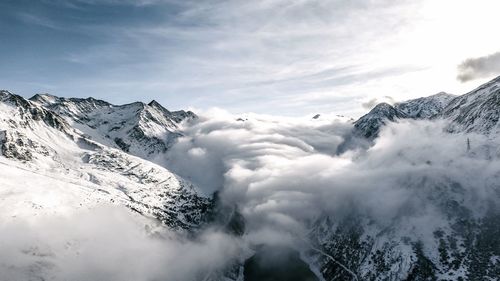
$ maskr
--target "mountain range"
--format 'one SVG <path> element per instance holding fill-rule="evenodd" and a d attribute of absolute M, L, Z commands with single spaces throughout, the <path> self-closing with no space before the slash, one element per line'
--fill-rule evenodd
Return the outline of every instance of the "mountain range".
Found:
<path fill-rule="evenodd" d="M 356 133 L 367 138 L 372 138 L 377 136 L 380 129 L 388 122 L 404 119 L 443 119 L 451 121 L 449 129 L 455 132 L 474 132 L 486 134 L 497 134 L 499 131 L 498 119 L 500 106 L 500 76 L 491 81 L 464 95 L 456 96 L 442 92 L 432 96 L 411 100 L 390 105 L 386 103 L 381 103 L 376 106 L 368 113 L 354 123 Z"/>
<path fill-rule="evenodd" d="M 206 194 L 201 187 L 174 173 L 165 160 L 169 150 L 185 134 L 184 129 L 198 122 L 199 117 L 191 111 L 169 111 L 157 102 L 116 105 L 93 98 L 64 98 L 41 93 L 27 99 L 7 91 L 0 91 L 0 178 L 5 179 L 1 187 L 2 217 L 12 219 L 16 217 L 67 212 L 72 209 L 93 208 L 101 203 L 123 206 L 148 218 L 158 220 L 164 226 L 177 232 L 195 236 L 197 232 L 213 224 L 225 209 L 218 206 L 217 194 Z M 425 204 L 439 211 L 444 221 L 424 239 L 418 235 L 421 231 L 412 229 L 412 221 L 402 214 L 384 224 L 375 223 L 372 217 L 355 208 L 351 212 L 337 216 L 325 215 L 307 223 L 309 248 L 300 249 L 303 260 L 324 280 L 500 280 L 500 208 L 492 202 L 500 198 L 500 187 L 495 178 L 489 179 L 497 197 L 490 202 L 477 202 L 463 183 L 438 173 L 432 173 L 432 164 L 428 163 L 425 169 L 416 169 L 414 174 L 398 177 L 399 184 L 412 192 L 418 203 L 400 212 L 416 212 Z M 445 134 L 476 134 L 488 139 L 500 134 L 500 76 L 468 93 L 459 96 L 443 93 L 393 104 L 381 103 L 352 124 L 348 139 L 357 138 L 376 145 L 378 136 L 392 124 L 409 121 L 446 122 Z M 220 271 L 205 280 L 244 280 L 241 260 L 235 262 L 225 270 Z M 244 236 L 244 218 L 231 208 L 225 231 L 235 236 Z M 473 164 L 477 156 L 496 147 L 476 147 L 472 146 L 464 154 Z M 50 200 L 44 199 L 48 193 L 56 195 Z"/>

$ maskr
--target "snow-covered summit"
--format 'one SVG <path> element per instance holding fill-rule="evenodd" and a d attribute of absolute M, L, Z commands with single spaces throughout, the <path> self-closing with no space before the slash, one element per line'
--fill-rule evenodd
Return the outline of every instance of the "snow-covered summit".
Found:
<path fill-rule="evenodd" d="M 406 118 L 408 117 L 406 113 L 386 103 L 381 103 L 376 106 L 368 113 L 360 118 L 354 124 L 355 131 L 357 134 L 367 138 L 371 138 L 375 137 L 378 133 L 381 127 L 385 125 L 387 122 L 391 122 L 397 119 Z"/>
<path fill-rule="evenodd" d="M 76 128 L 95 141 L 107 146 L 115 147 L 134 155 L 145 158 L 155 154 L 164 153 L 177 137 L 181 135 L 179 127 L 182 122 L 196 118 L 195 114 L 189 111 L 169 111 L 157 102 L 153 101 L 148 104 L 138 102 L 122 105 L 114 105 L 105 101 L 92 98 L 64 98 L 43 94 L 34 95 L 30 100 L 62 116 Z"/>

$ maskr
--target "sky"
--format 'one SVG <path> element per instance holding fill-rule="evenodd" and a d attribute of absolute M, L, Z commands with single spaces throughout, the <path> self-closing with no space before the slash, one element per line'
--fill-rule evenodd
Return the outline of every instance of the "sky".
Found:
<path fill-rule="evenodd" d="M 493 0 L 267 0 L 256 1 L 236 0 L 10 0 L 2 0 L 0 6 L 0 88 L 28 97 L 36 93 L 47 93 L 68 97 L 96 97 L 118 104 L 155 99 L 170 109 L 204 109 L 219 107 L 234 113 L 250 112 L 289 116 L 297 116 L 319 113 L 332 113 L 358 117 L 380 101 L 400 101 L 445 91 L 454 94 L 463 94 L 500 74 L 500 38 L 498 34 L 500 2 Z"/>

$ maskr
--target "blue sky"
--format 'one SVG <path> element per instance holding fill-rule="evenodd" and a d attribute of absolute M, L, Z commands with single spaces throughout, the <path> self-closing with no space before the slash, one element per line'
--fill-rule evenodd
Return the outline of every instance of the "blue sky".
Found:
<path fill-rule="evenodd" d="M 488 58 L 500 50 L 500 39 L 495 35 L 500 22 L 495 12 L 500 6 L 493 0 L 463 1 L 439 0 L 263 0 L 259 1 L 185 0 L 4 0 L 0 2 L 0 87 L 25 96 L 42 92 L 71 97 L 97 97 L 116 103 L 157 100 L 171 109 L 220 107 L 233 112 L 251 112 L 285 115 L 298 115 L 327 112 L 357 116 L 368 109 L 362 106 L 373 101 L 398 100 L 429 95 L 442 91 L 461 94 L 499 73 L 496 61 L 489 64 L 489 71 L 466 81 L 457 80 L 457 66 L 468 58 Z"/>

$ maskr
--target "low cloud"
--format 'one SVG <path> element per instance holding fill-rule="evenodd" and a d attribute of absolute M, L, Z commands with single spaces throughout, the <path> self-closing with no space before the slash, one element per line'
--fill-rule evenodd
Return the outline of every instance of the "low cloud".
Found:
<path fill-rule="evenodd" d="M 325 120 L 319 123 L 307 120 L 250 116 L 244 122 L 236 121 L 237 116 L 212 116 L 187 129 L 187 134 L 171 151 L 169 166 L 178 173 L 211 191 L 219 191 L 222 199 L 227 205 L 238 206 L 246 220 L 248 237 L 256 241 L 271 243 L 269 237 L 284 237 L 285 232 L 298 238 L 305 233 L 309 222 L 327 216 L 339 218 L 353 212 L 376 221 L 380 225 L 385 225 L 403 218 L 424 224 L 419 235 L 432 235 L 432 229 L 446 220 L 445 210 L 441 209 L 441 202 L 432 197 L 441 192 L 447 193 L 459 186 L 466 198 L 476 198 L 463 204 L 473 209 L 490 200 L 495 200 L 498 186 L 488 179 L 498 177 L 496 173 L 500 167 L 500 158 L 495 149 L 497 140 L 491 140 L 479 135 L 450 134 L 445 131 L 446 124 L 439 121 L 418 121 L 412 120 L 388 125 L 371 148 L 350 150 L 340 155 L 336 154 L 336 149 L 348 139 L 352 123 L 345 121 Z M 467 151 L 466 138 L 474 144 L 474 155 Z M 193 149 L 206 152 L 203 154 L 189 154 Z M 265 238 L 259 239 L 260 233 L 266 233 Z"/>
<path fill-rule="evenodd" d="M 375 233 L 391 227 L 398 229 L 398 234 L 413 239 L 432 239 L 435 230 L 447 226 L 449 216 L 458 215 L 447 210 L 450 200 L 479 215 L 489 206 L 498 206 L 499 201 L 500 164 L 499 139 L 473 134 L 450 134 L 445 132 L 446 124 L 440 121 L 420 121 L 410 120 L 390 124 L 383 129 L 372 147 L 353 149 L 337 155 L 337 148 L 349 139 L 352 123 L 347 120 L 323 117 L 313 120 L 309 118 L 283 118 L 249 114 L 242 117 L 218 111 L 203 114 L 197 123 L 184 128 L 185 136 L 170 149 L 166 165 L 180 175 L 192 181 L 207 193 L 218 191 L 221 203 L 236 208 L 245 219 L 245 233 L 237 238 L 220 230 L 210 229 L 189 238 L 158 226 L 137 214 L 122 209 L 96 209 L 61 218 L 37 218 L 35 222 L 0 222 L 0 241 L 10 241 L 0 245 L 0 271 L 7 280 L 29 280 L 40 277 L 51 280 L 222 280 L 205 278 L 215 272 L 220 272 L 248 256 L 248 249 L 256 245 L 289 246 L 306 249 L 312 224 L 323 219 L 337 223 L 348 217 L 367 219 Z M 466 147 L 469 138 L 471 149 Z"/>
<path fill-rule="evenodd" d="M 458 74 L 457 79 L 461 82 L 466 82 L 477 79 L 481 78 L 485 78 L 492 75 L 496 75 L 500 74 L 500 51 L 490 55 L 476 58 L 469 58 L 462 62 L 458 67 Z"/>
<path fill-rule="evenodd" d="M 0 270 L 3 280 L 71 280 L 75 281 L 98 280 L 114 281 L 131 280 L 201 280 L 211 272 L 224 267 L 228 263 L 236 258 L 238 246 L 236 238 L 209 230 L 193 241 L 166 229 L 154 221 L 145 218 L 124 208 L 105 206 L 91 210 L 77 212 L 69 216 L 40 217 L 34 221 L 20 219 L 0 222 L 0 240 L 9 243 L 0 243 Z"/>

